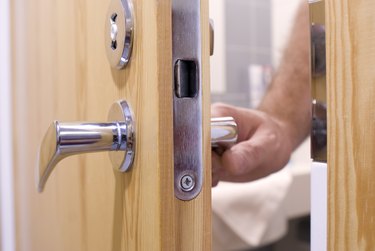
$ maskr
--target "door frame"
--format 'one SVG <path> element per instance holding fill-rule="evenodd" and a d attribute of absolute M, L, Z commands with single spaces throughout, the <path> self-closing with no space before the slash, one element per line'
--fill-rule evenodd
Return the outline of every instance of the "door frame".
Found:
<path fill-rule="evenodd" d="M 12 102 L 11 79 L 12 66 L 11 61 L 11 37 L 10 22 L 11 18 L 10 14 L 11 8 L 10 0 L 2 0 L 0 3 L 0 39 L 0 66 L 0 140 L 0 192 L 0 212 L 1 222 L 0 226 L 1 240 L 1 249 L 11 251 L 15 250 L 14 207 L 14 195 L 13 176 L 12 129 Z"/>

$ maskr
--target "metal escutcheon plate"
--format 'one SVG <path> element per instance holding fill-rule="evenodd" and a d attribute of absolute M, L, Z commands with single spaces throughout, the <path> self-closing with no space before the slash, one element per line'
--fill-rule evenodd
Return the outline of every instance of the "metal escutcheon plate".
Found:
<path fill-rule="evenodd" d="M 105 45 L 107 57 L 111 66 L 117 69 L 121 69 L 125 67 L 129 61 L 131 56 L 133 41 L 134 25 L 134 21 L 132 0 L 112 0 L 107 14 L 105 25 Z"/>
<path fill-rule="evenodd" d="M 122 141 L 125 145 L 121 146 L 122 151 L 113 151 L 109 152 L 109 156 L 112 163 L 114 169 L 121 172 L 125 172 L 129 170 L 133 163 L 135 154 L 135 132 L 134 117 L 131 110 L 129 106 L 125 100 L 120 100 L 113 104 L 110 109 L 108 117 L 109 121 L 120 123 L 125 123 L 126 126 L 121 133 L 121 137 L 125 137 Z"/>

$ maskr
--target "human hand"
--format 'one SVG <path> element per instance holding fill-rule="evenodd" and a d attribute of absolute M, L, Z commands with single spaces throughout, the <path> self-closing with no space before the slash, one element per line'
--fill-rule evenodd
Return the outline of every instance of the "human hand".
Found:
<path fill-rule="evenodd" d="M 293 148 L 290 137 L 287 131 L 288 126 L 281 121 L 276 119 L 261 111 L 242 108 L 217 103 L 211 106 L 211 111 L 212 117 L 221 117 L 230 116 L 234 118 L 238 126 L 238 143 L 225 151 L 220 156 L 216 152 L 212 152 L 212 186 L 216 186 L 220 180 L 224 181 L 239 182 L 243 182 L 252 181 L 266 176 L 274 172 L 279 170 L 286 165 L 289 159 Z"/>

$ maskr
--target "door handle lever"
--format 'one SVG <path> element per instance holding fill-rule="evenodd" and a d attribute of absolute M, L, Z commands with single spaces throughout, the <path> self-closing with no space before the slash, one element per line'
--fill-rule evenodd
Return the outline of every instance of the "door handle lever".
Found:
<path fill-rule="evenodd" d="M 49 127 L 44 137 L 40 148 L 37 173 L 37 183 L 38 191 L 42 192 L 48 178 L 58 163 L 65 158 L 73 155 L 92 152 L 109 151 L 110 158 L 113 166 L 116 170 L 123 172 L 127 171 L 133 163 L 135 150 L 135 136 L 133 118 L 131 111 L 126 101 L 122 100 L 113 104 L 110 110 L 108 118 L 110 122 L 106 123 L 94 123 L 88 122 L 66 123 L 55 121 Z"/>
<path fill-rule="evenodd" d="M 114 103 L 110 110 L 109 117 L 110 122 L 104 123 L 82 122 L 70 123 L 66 123 L 55 121 L 49 127 L 43 139 L 39 153 L 37 175 L 37 187 L 39 192 L 43 191 L 48 178 L 58 163 L 65 158 L 74 155 L 85 153 L 105 151 L 109 151 L 110 158 L 114 169 L 123 172 L 128 171 L 134 161 L 135 147 L 135 134 L 133 118 L 131 111 L 126 102 L 122 100 Z M 211 118 L 211 146 L 216 151 L 228 148 L 237 142 L 237 126 L 233 118 L 229 117 L 224 117 L 220 118 Z"/>
<path fill-rule="evenodd" d="M 217 118 L 211 118 L 211 146 L 214 151 L 220 154 L 226 149 L 229 148 L 237 142 L 238 134 L 238 130 L 237 125 L 235 121 L 232 117 L 219 117 Z"/>

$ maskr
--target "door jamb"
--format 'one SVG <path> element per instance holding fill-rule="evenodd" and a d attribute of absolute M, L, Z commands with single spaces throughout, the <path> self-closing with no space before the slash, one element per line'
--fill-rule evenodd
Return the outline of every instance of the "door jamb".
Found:
<path fill-rule="evenodd" d="M 12 132 L 12 100 L 11 77 L 11 24 L 10 19 L 11 5 L 10 0 L 4 0 L 0 2 L 0 61 L 0 140 L 0 212 L 0 219 L 1 217 L 0 227 L 1 249 L 4 250 L 14 251 L 15 249 L 14 199 L 13 172 L 13 155 Z"/>

